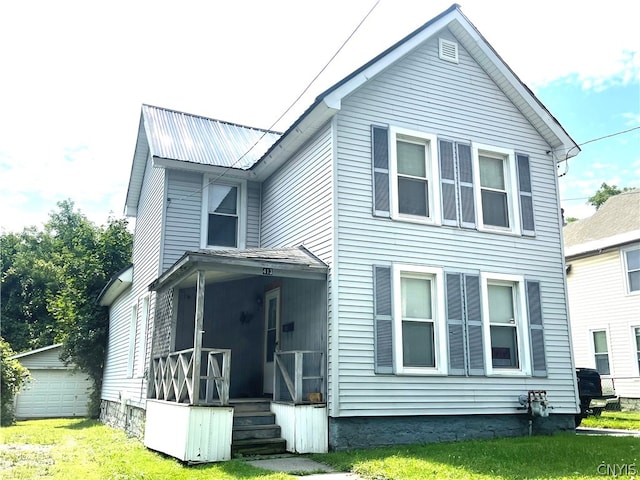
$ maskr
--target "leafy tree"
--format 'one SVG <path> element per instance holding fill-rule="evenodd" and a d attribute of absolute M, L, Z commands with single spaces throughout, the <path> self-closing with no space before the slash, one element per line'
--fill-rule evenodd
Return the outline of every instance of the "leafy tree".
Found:
<path fill-rule="evenodd" d="M 15 420 L 13 400 L 15 395 L 29 378 L 29 371 L 15 359 L 10 359 L 15 353 L 4 339 L 0 336 L 0 425 L 5 426 L 13 424 Z"/>
<path fill-rule="evenodd" d="M 620 189 L 615 185 L 610 186 L 604 181 L 601 186 L 594 195 L 588 198 L 588 203 L 598 209 L 611 197 L 627 191 L 631 190 L 631 188 L 627 187 Z"/>
<path fill-rule="evenodd" d="M 2 249 L 2 334 L 15 350 L 24 350 L 49 345 L 56 342 L 63 342 L 62 360 L 73 364 L 90 376 L 95 386 L 91 399 L 90 411 L 94 416 L 98 411 L 108 324 L 108 310 L 95 302 L 109 278 L 131 262 L 132 236 L 127 229 L 128 221 L 110 218 L 106 227 L 97 227 L 80 212 L 75 210 L 71 199 L 57 203 L 58 210 L 51 213 L 42 233 L 28 228 L 21 234 L 8 234 L 0 237 Z"/>
<path fill-rule="evenodd" d="M 2 315 L 1 334 L 16 352 L 43 347 L 54 343 L 57 339 L 56 321 L 49 311 L 47 303 L 52 294 L 57 290 L 61 282 L 60 270 L 51 260 L 51 245 L 47 236 L 38 232 L 32 227 L 19 234 L 9 233 L 0 237 L 1 277 L 0 299 L 2 307 Z"/>

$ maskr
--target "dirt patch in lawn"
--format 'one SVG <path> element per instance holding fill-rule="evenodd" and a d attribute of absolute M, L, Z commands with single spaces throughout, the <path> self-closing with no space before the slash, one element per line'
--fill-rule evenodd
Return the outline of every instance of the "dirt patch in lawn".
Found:
<path fill-rule="evenodd" d="M 51 453 L 52 445 L 46 445 L 5 444 L 0 444 L 0 470 L 5 471 L 16 468 L 21 468 L 39 470 L 45 470 L 54 463 Z"/>

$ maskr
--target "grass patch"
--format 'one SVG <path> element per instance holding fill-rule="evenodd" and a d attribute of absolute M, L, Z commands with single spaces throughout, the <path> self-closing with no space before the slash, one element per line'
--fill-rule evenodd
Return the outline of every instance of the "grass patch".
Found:
<path fill-rule="evenodd" d="M 466 479 L 501 479 L 505 480 L 528 479 L 602 479 L 603 465 L 632 465 L 640 471 L 640 443 L 636 437 L 605 437 L 564 434 L 563 435 L 514 438 L 385 448 L 365 451 L 339 452 L 313 456 L 318 461 L 325 462 L 342 471 L 352 471 L 366 478 L 390 480 Z"/>
<path fill-rule="evenodd" d="M 640 412 L 603 411 L 601 415 L 597 416 L 591 416 L 582 420 L 581 426 L 591 428 L 604 428 L 630 430 L 635 430 L 640 431 Z"/>
<path fill-rule="evenodd" d="M 3 480 L 52 479 L 68 480 L 72 479 L 93 480 L 111 479 L 116 480 L 144 480 L 148 479 L 197 480 L 203 479 L 236 480 L 294 480 L 292 476 L 281 473 L 268 472 L 239 460 L 215 464 L 187 466 L 176 460 L 148 450 L 140 441 L 128 437 L 121 431 L 105 426 L 94 420 L 76 419 L 52 419 L 20 422 L 16 425 L 2 429 L 2 443 L 0 447 L 0 468 Z"/>
<path fill-rule="evenodd" d="M 314 459 L 343 471 L 352 471 L 367 479 L 383 480 L 474 479 L 497 479 L 508 480 L 531 479 L 603 479 L 602 465 L 628 465 L 640 471 L 640 442 L 634 437 L 606 437 L 565 435 L 541 436 L 387 448 L 313 455 Z M 210 479 L 223 480 L 294 480 L 291 475 L 266 471 L 239 460 L 215 464 L 187 466 L 176 460 L 148 450 L 137 440 L 129 438 L 121 431 L 103 425 L 96 421 L 77 419 L 21 421 L 15 426 L 2 429 L 2 443 L 0 447 L 0 468 L 3 480 L 52 479 L 95 479 L 136 480 L 155 479 L 190 480 Z"/>

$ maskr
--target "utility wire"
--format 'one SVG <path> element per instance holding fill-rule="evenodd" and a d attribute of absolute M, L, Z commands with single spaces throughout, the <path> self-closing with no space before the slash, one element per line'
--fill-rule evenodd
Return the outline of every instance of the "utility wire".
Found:
<path fill-rule="evenodd" d="M 286 109 L 271 125 L 268 129 L 264 130 L 263 134 L 252 144 L 250 148 L 230 165 L 226 167 L 222 172 L 208 182 L 200 189 L 194 191 L 189 194 L 179 198 L 179 200 L 183 200 L 192 196 L 204 190 L 209 185 L 214 183 L 224 176 L 227 172 L 233 168 L 253 150 L 268 133 L 274 133 L 273 129 L 278 122 L 292 109 L 307 92 L 310 88 L 320 76 L 328 67 L 356 33 L 381 1 L 377 0 L 371 8 L 337 50 L 296 98 Z"/>

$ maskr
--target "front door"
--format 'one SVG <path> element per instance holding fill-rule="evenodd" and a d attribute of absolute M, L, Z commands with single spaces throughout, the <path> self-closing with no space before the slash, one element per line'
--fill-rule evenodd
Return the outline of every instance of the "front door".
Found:
<path fill-rule="evenodd" d="M 276 288 L 265 293 L 265 347 L 263 387 L 265 393 L 273 394 L 274 376 L 274 352 L 279 350 L 280 332 L 280 326 L 281 322 L 280 315 L 280 288 Z"/>

